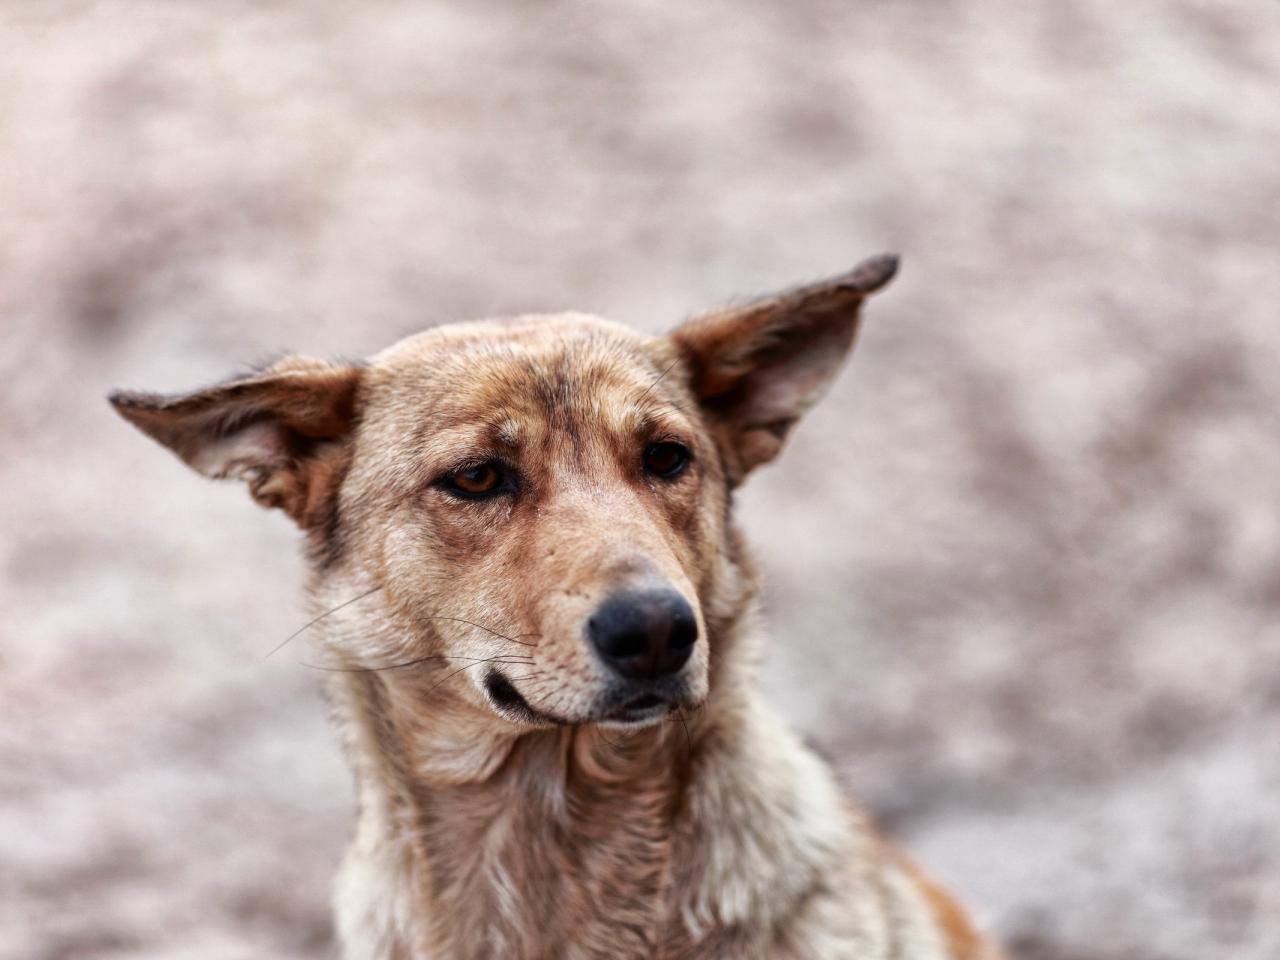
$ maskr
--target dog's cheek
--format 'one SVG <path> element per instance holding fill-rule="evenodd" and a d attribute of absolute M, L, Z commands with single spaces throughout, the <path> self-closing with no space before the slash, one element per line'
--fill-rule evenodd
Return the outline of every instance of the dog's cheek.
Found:
<path fill-rule="evenodd" d="M 682 506 L 681 514 L 673 519 L 673 525 L 678 535 L 680 560 L 690 582 L 695 585 L 700 598 L 706 595 L 717 564 L 718 553 L 725 537 L 727 492 L 720 464 L 703 462 L 696 487 L 692 490 L 688 506 Z"/>
<path fill-rule="evenodd" d="M 396 497 L 378 513 L 350 518 L 354 526 L 357 519 L 361 529 L 380 531 L 376 541 L 357 545 L 360 556 L 368 558 L 367 566 L 374 575 L 392 586 L 393 593 L 423 617 L 454 614 L 461 603 L 480 602 L 491 578 L 485 575 L 486 539 L 482 526 L 475 522 L 474 511 L 468 512 L 469 504 L 442 504 L 439 491 L 426 490 L 413 495 Z"/>
<path fill-rule="evenodd" d="M 499 552 L 503 541 L 511 536 L 510 510 L 504 503 L 472 503 L 454 500 L 438 491 L 430 490 L 421 497 L 415 522 L 423 531 L 424 536 L 431 546 L 431 562 L 438 565 L 449 565 L 461 574 Z"/>

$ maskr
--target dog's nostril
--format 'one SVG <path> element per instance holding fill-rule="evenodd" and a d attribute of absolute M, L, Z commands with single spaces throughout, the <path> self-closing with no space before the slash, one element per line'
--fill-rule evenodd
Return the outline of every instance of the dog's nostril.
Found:
<path fill-rule="evenodd" d="M 649 648 L 650 640 L 646 625 L 640 618 L 631 616 L 629 611 L 621 611 L 607 604 L 598 614 L 590 619 L 589 628 L 593 641 L 598 649 L 608 658 L 625 658 L 643 654 Z"/>
<path fill-rule="evenodd" d="M 672 619 L 671 632 L 668 644 L 672 650 L 686 650 L 692 647 L 697 638 L 697 624 L 692 610 L 687 603 L 682 603 L 683 609 L 675 612 Z"/>
<path fill-rule="evenodd" d="M 697 638 L 696 618 L 690 604 L 671 587 L 620 592 L 609 597 L 589 620 L 587 626 L 590 639 L 603 660 L 618 673 L 633 679 L 654 678 L 675 673 L 688 661 Z"/>

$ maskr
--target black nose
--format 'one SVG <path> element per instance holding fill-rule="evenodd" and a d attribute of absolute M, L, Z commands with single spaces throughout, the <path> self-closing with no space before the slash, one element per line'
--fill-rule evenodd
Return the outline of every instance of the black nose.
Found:
<path fill-rule="evenodd" d="M 688 661 L 697 638 L 697 623 L 691 605 L 671 587 L 618 592 L 609 597 L 588 621 L 588 631 L 591 641 L 602 658 L 614 671 L 630 679 L 650 679 L 674 674 Z"/>

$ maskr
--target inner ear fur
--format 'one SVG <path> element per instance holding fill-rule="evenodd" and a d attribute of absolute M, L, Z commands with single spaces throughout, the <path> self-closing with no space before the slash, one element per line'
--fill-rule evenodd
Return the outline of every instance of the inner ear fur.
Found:
<path fill-rule="evenodd" d="M 691 385 L 719 437 L 732 480 L 740 481 L 752 468 L 777 457 L 793 424 L 823 395 L 853 345 L 859 322 L 860 307 L 865 297 L 886 285 L 897 271 L 898 257 L 887 254 L 870 258 L 844 274 L 697 317 L 676 330 L 670 337 L 688 372 Z"/>
<path fill-rule="evenodd" d="M 109 401 L 126 420 L 175 453 L 194 470 L 214 479 L 243 479 L 253 497 L 260 505 L 282 509 L 305 529 L 319 523 L 344 470 L 348 455 L 347 442 L 356 421 L 360 378 L 359 367 L 291 356 L 260 372 L 187 394 L 171 395 L 125 391 L 113 393 Z"/>

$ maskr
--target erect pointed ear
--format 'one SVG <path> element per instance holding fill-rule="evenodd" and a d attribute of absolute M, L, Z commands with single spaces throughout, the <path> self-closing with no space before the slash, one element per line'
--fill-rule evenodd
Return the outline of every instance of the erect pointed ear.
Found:
<path fill-rule="evenodd" d="M 289 357 L 261 372 L 192 393 L 172 396 L 122 391 L 110 395 L 110 402 L 126 420 L 177 454 L 190 466 L 207 477 L 245 479 L 253 498 L 264 506 L 281 508 L 304 528 L 312 526 L 326 506 L 347 462 L 347 443 L 356 418 L 360 368 L 335 365 L 306 357 Z"/>
<path fill-rule="evenodd" d="M 689 321 L 670 336 L 689 373 L 691 385 L 718 435 L 732 482 L 739 482 L 752 468 L 775 458 L 793 424 L 824 393 L 853 344 L 863 299 L 889 282 L 897 270 L 898 258 L 890 254 L 868 259 L 845 274 L 741 305 L 714 311 Z"/>

